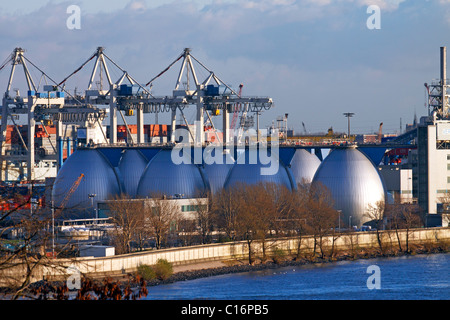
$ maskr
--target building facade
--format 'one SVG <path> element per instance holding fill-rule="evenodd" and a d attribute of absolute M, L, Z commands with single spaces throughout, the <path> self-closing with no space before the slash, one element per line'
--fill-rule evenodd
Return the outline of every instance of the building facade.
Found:
<path fill-rule="evenodd" d="M 429 224 L 433 224 L 432 220 L 442 221 L 441 214 L 447 211 L 446 204 L 450 198 L 450 120 L 435 120 L 431 121 L 427 118 L 423 118 L 418 128 L 417 135 L 418 154 L 416 171 L 417 179 L 417 195 L 419 204 L 428 214 Z"/>

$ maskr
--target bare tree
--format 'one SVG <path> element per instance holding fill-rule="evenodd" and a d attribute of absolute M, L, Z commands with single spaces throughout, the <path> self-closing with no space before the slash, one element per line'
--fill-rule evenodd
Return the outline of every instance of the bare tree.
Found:
<path fill-rule="evenodd" d="M 178 225 L 177 229 L 178 233 L 178 237 L 182 240 L 184 246 L 194 245 L 192 244 L 198 243 L 198 236 L 197 221 L 193 219 L 182 219 L 178 220 Z"/>
<path fill-rule="evenodd" d="M 239 238 L 247 242 L 248 250 L 248 258 L 249 264 L 254 264 L 253 247 L 253 243 L 257 238 L 258 222 L 255 216 L 255 207 L 250 204 L 251 199 L 248 199 L 248 195 L 245 191 L 245 187 L 241 186 L 243 189 L 243 193 L 238 196 L 240 205 L 237 211 L 237 216 L 236 233 Z"/>
<path fill-rule="evenodd" d="M 310 188 L 311 184 L 305 180 L 301 181 L 303 182 L 297 184 L 297 190 L 291 193 L 288 207 L 290 208 L 286 212 L 286 229 L 294 234 L 297 239 L 296 259 L 299 259 L 301 254 L 302 237 L 312 232 L 308 223 L 307 225 L 308 210 L 307 205 L 310 194 Z"/>
<path fill-rule="evenodd" d="M 127 253 L 131 253 L 131 241 L 135 240 L 137 235 L 141 235 L 144 218 L 143 201 L 141 200 L 131 199 L 123 195 L 112 198 L 114 199 L 108 202 L 109 213 L 112 221 L 115 227 L 114 232 L 112 235 L 112 239 L 115 245 L 117 254 Z"/>
<path fill-rule="evenodd" d="M 33 200 L 40 197 L 32 188 L 27 195 L 22 195 L 6 192 L 7 188 L 2 187 L 0 198 L 1 207 L 0 212 L 0 226 L 1 230 L 0 249 L 0 280 L 2 286 L 8 287 L 13 299 L 17 299 L 23 295 L 30 286 L 37 271 L 43 267 L 49 265 L 56 266 L 57 262 L 54 258 L 47 255 L 52 248 L 52 229 L 50 228 L 52 220 L 52 216 L 49 210 Z"/>
<path fill-rule="evenodd" d="M 364 215 L 366 217 L 372 221 L 375 226 L 376 230 L 377 240 L 380 251 L 382 253 L 384 252 L 384 248 L 382 238 L 382 234 L 381 229 L 383 229 L 383 227 L 384 221 L 383 221 L 385 209 L 386 206 L 384 200 L 379 200 L 381 201 L 377 201 L 374 205 L 370 204 L 367 209 Z"/>
<path fill-rule="evenodd" d="M 323 184 L 319 183 L 313 183 L 310 187 L 305 206 L 307 215 L 306 219 L 314 238 L 314 248 L 313 252 L 314 256 L 318 245 L 322 259 L 325 255 L 324 248 L 325 244 L 323 240 L 326 235 L 330 234 L 331 230 L 334 230 L 337 223 L 338 213 L 333 207 L 334 203 L 331 194 Z"/>
<path fill-rule="evenodd" d="M 301 198 L 299 193 L 290 190 L 284 186 L 275 185 L 275 184 L 266 185 L 266 189 L 268 189 L 268 196 L 273 197 L 274 215 L 272 221 L 273 230 L 275 231 L 276 235 L 281 236 L 290 235 L 292 232 L 291 224 L 296 217 L 296 213 L 298 212 L 299 208 L 298 204 Z"/>
<path fill-rule="evenodd" d="M 229 188 L 224 188 L 214 194 L 212 198 L 212 206 L 211 208 L 213 220 L 216 226 L 227 235 L 228 239 L 232 241 L 236 241 L 237 218 L 240 205 L 240 199 L 241 195 L 238 193 L 242 191 L 235 187 L 231 187 Z"/>
<path fill-rule="evenodd" d="M 176 203 L 170 199 L 166 199 L 164 196 L 154 197 L 145 201 L 145 222 L 149 229 L 150 233 L 155 239 L 156 249 L 160 249 L 162 245 L 163 240 L 167 237 L 170 231 L 174 231 L 177 229 L 178 215 L 178 209 Z"/>
<path fill-rule="evenodd" d="M 400 251 L 410 252 L 409 239 L 410 234 L 412 228 L 422 227 L 422 218 L 421 220 L 422 211 L 420 207 L 416 204 L 412 204 L 406 203 L 402 204 L 396 203 L 389 206 L 386 212 L 388 223 L 389 228 L 395 232 L 397 239 L 399 250 Z M 399 229 L 405 229 L 405 250 L 403 250 Z"/>
<path fill-rule="evenodd" d="M 247 190 L 245 198 L 247 211 L 246 214 L 250 215 L 249 219 L 253 219 L 253 225 L 255 238 L 262 244 L 262 258 L 264 261 L 267 257 L 267 238 L 271 236 L 274 227 L 279 219 L 279 212 L 276 205 L 277 201 L 280 201 L 280 207 L 282 202 L 280 189 L 281 191 L 283 187 L 275 184 L 266 182 L 267 183 L 259 183 L 255 185 L 250 185 L 246 187 Z"/>
<path fill-rule="evenodd" d="M 405 230 L 406 228 L 406 240 L 405 238 L 406 244 L 405 242 L 406 248 L 406 252 L 410 254 L 410 247 L 409 240 L 411 232 L 411 229 L 416 228 L 423 226 L 421 222 L 421 218 L 420 217 L 422 213 L 422 211 L 418 204 L 404 204 L 402 212 L 403 220 L 403 226 Z"/>
<path fill-rule="evenodd" d="M 191 202 L 194 207 L 196 211 L 196 216 L 197 226 L 199 230 L 201 238 L 201 243 L 204 244 L 210 242 L 210 235 L 212 227 L 212 220 L 213 220 L 210 208 L 211 208 L 212 204 L 212 198 L 209 193 L 206 198 L 208 203 L 205 203 L 204 198 L 194 198 Z"/>

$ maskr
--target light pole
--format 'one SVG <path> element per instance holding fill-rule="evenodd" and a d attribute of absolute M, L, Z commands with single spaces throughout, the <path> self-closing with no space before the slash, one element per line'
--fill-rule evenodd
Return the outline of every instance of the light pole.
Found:
<path fill-rule="evenodd" d="M 96 196 L 96 194 L 95 193 L 92 193 L 88 194 L 88 196 L 91 200 L 91 205 L 94 210 L 95 214 L 95 219 L 97 219 L 96 215 L 97 213 L 96 207 L 95 209 L 94 206 L 94 199 Z"/>
<path fill-rule="evenodd" d="M 344 116 L 347 117 L 348 121 L 348 138 L 350 141 L 350 119 L 354 114 L 355 113 L 348 112 L 347 113 L 343 113 Z"/>
<path fill-rule="evenodd" d="M 340 233 L 341 231 L 341 226 L 340 228 L 341 222 L 341 217 L 340 219 L 342 211 L 343 210 L 337 210 L 338 214 L 339 221 L 338 224 L 338 229 Z"/>
<path fill-rule="evenodd" d="M 352 216 L 349 216 L 349 229 L 351 229 L 351 220 Z"/>

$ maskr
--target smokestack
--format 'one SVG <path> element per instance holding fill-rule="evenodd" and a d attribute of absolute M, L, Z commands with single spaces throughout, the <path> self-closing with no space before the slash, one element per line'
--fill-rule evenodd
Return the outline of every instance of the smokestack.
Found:
<path fill-rule="evenodd" d="M 446 83 L 446 47 L 441 47 L 440 50 L 440 54 L 441 62 L 440 60 L 441 72 L 441 81 L 444 86 Z"/>
<path fill-rule="evenodd" d="M 441 96 L 442 110 L 441 108 L 442 115 L 441 115 L 443 119 L 447 119 L 448 117 L 448 103 L 447 99 L 446 68 L 446 47 L 441 47 L 440 53 L 441 59 L 441 79 L 442 91 L 441 89 L 442 98 Z"/>

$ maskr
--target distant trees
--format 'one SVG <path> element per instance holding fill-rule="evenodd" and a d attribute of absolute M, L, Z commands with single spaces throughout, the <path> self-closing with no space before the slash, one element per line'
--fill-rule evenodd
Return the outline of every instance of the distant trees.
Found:
<path fill-rule="evenodd" d="M 132 251 L 131 242 L 137 243 L 140 249 L 144 248 L 144 243 L 150 239 L 154 239 L 156 249 L 160 249 L 170 230 L 175 228 L 179 218 L 178 214 L 178 209 L 175 203 L 170 201 L 161 196 L 156 196 L 149 199 L 131 199 L 125 196 L 119 196 L 108 202 L 109 215 L 114 226 L 114 231 L 111 237 L 116 249 L 116 253 L 128 253 Z"/>
<path fill-rule="evenodd" d="M 376 230 L 378 244 L 381 253 L 385 252 L 387 248 L 385 249 L 382 230 L 394 231 L 396 237 L 399 250 L 400 251 L 410 252 L 409 238 L 412 228 L 418 228 L 423 226 L 423 211 L 418 204 L 396 202 L 391 204 L 387 204 L 383 201 L 379 201 L 373 205 L 369 206 L 364 216 L 371 221 Z M 405 242 L 401 239 L 399 231 L 400 229 L 405 230 Z M 401 242 L 404 242 L 405 247 L 404 249 Z"/>
<path fill-rule="evenodd" d="M 304 181 L 297 185 L 297 192 L 290 192 L 282 199 L 286 199 L 286 203 L 283 205 L 285 213 L 282 218 L 285 234 L 293 236 L 297 238 L 296 258 L 300 258 L 302 242 L 302 237 L 310 233 L 310 224 L 307 223 L 309 212 L 306 205 L 309 198 L 310 184 Z"/>
<path fill-rule="evenodd" d="M 387 223 L 387 229 L 394 231 L 397 239 L 398 246 L 400 251 L 410 252 L 409 238 L 412 228 L 417 228 L 423 226 L 423 221 L 422 219 L 423 211 L 418 204 L 402 203 L 396 203 L 386 206 L 386 210 L 385 215 Z M 405 248 L 402 247 L 402 241 L 399 233 L 399 229 L 405 229 Z"/>
<path fill-rule="evenodd" d="M 207 201 L 206 203 L 202 200 L 205 198 L 196 198 L 191 201 L 191 205 L 195 207 L 195 218 L 192 222 L 197 226 L 194 230 L 198 230 L 202 244 L 207 244 L 210 240 L 210 236 L 213 226 L 213 217 L 211 213 L 212 203 L 212 197 L 209 193 L 206 197 Z"/>
<path fill-rule="evenodd" d="M 367 209 L 364 215 L 368 220 L 372 221 L 376 229 L 377 239 L 378 245 L 381 253 L 383 253 L 385 248 L 384 249 L 383 242 L 382 233 L 381 231 L 384 227 L 384 219 L 383 221 L 386 206 L 385 201 L 380 200 L 374 204 L 370 204 Z"/>
<path fill-rule="evenodd" d="M 131 241 L 140 240 L 147 234 L 144 223 L 145 219 L 145 210 L 142 202 L 131 199 L 124 196 L 116 196 L 112 201 L 108 203 L 109 215 L 114 226 L 114 231 L 111 236 L 117 254 L 130 253 L 131 251 Z"/>
<path fill-rule="evenodd" d="M 308 227 L 314 238 L 314 245 L 313 254 L 315 254 L 318 246 L 322 259 L 325 255 L 324 246 L 325 246 L 324 237 L 333 233 L 338 221 L 338 212 L 333 208 L 334 204 L 334 201 L 331 194 L 325 186 L 320 183 L 314 183 L 303 189 L 306 193 L 303 198 L 304 200 L 303 207 L 305 211 L 304 214 Z"/>
<path fill-rule="evenodd" d="M 166 201 L 163 197 L 157 197 L 148 200 L 148 203 L 146 200 L 145 213 L 146 211 L 145 220 L 145 225 L 147 226 L 151 236 L 155 239 L 155 243 L 156 249 L 160 249 L 164 238 L 168 235 L 170 231 L 176 227 L 177 222 L 179 218 L 177 212 L 177 207 L 175 203 L 170 201 Z"/>
<path fill-rule="evenodd" d="M 141 249 L 150 238 L 158 250 L 168 243 L 169 236 L 181 245 L 204 244 L 214 241 L 246 241 L 249 263 L 253 263 L 256 258 L 267 259 L 267 253 L 273 249 L 269 240 L 281 237 L 295 237 L 297 240 L 295 249 L 297 258 L 301 257 L 303 236 L 312 236 L 311 251 L 312 257 L 334 256 L 336 242 L 343 234 L 338 230 L 340 214 L 334 207 L 334 200 L 328 189 L 323 184 L 302 181 L 294 191 L 274 183 L 260 183 L 251 185 L 242 183 L 190 200 L 189 205 L 180 206 L 176 199 L 168 199 L 160 194 L 147 199 L 118 199 L 121 204 L 114 200 L 110 208 L 111 216 L 116 227 L 115 242 L 118 254 L 132 251 L 130 244 L 134 243 Z M 376 231 L 377 241 L 380 252 L 384 253 L 387 248 L 384 243 L 387 239 L 381 230 L 388 229 L 395 231 L 400 251 L 409 251 L 409 230 L 421 226 L 421 212 L 417 205 L 407 204 L 386 205 L 383 200 L 369 206 L 364 215 Z M 407 229 L 406 242 L 400 238 L 398 229 Z M 357 248 L 357 236 L 350 239 L 353 248 Z M 255 242 L 261 250 L 259 257 L 255 256 Z"/>
<path fill-rule="evenodd" d="M 255 185 L 238 184 L 228 189 L 222 189 L 213 199 L 213 210 L 214 220 L 217 228 L 224 231 L 230 240 L 246 240 L 248 248 L 249 264 L 254 262 L 252 246 L 254 241 L 258 241 L 262 244 L 263 258 L 266 259 L 266 239 L 281 231 L 279 220 L 280 214 L 283 214 L 284 210 L 277 210 L 282 208 L 282 194 L 287 195 L 288 193 L 278 186 L 271 184 L 264 184 L 260 183 Z"/>
<path fill-rule="evenodd" d="M 250 263 L 254 261 L 252 246 L 254 240 L 261 244 L 262 252 L 262 259 L 266 259 L 267 239 L 275 237 L 293 235 L 299 238 L 296 255 L 300 255 L 301 237 L 307 233 L 313 233 L 315 241 L 314 252 L 319 248 L 321 256 L 325 256 L 323 238 L 333 230 L 337 221 L 337 211 L 333 209 L 333 201 L 330 194 L 323 185 L 315 185 L 303 184 L 299 185 L 299 190 L 293 191 L 273 183 L 260 183 L 254 185 L 238 184 L 231 188 L 221 190 L 213 200 L 215 220 L 217 228 L 224 231 L 233 240 L 246 240 L 248 246 Z"/>
<path fill-rule="evenodd" d="M 242 194 L 239 188 L 233 187 L 235 188 L 223 188 L 218 191 L 213 197 L 212 207 L 211 210 L 213 217 L 214 223 L 218 229 L 224 233 L 229 241 L 234 241 L 238 238 L 236 234 L 238 219 L 238 212 L 240 208 L 241 204 L 241 198 Z"/>

